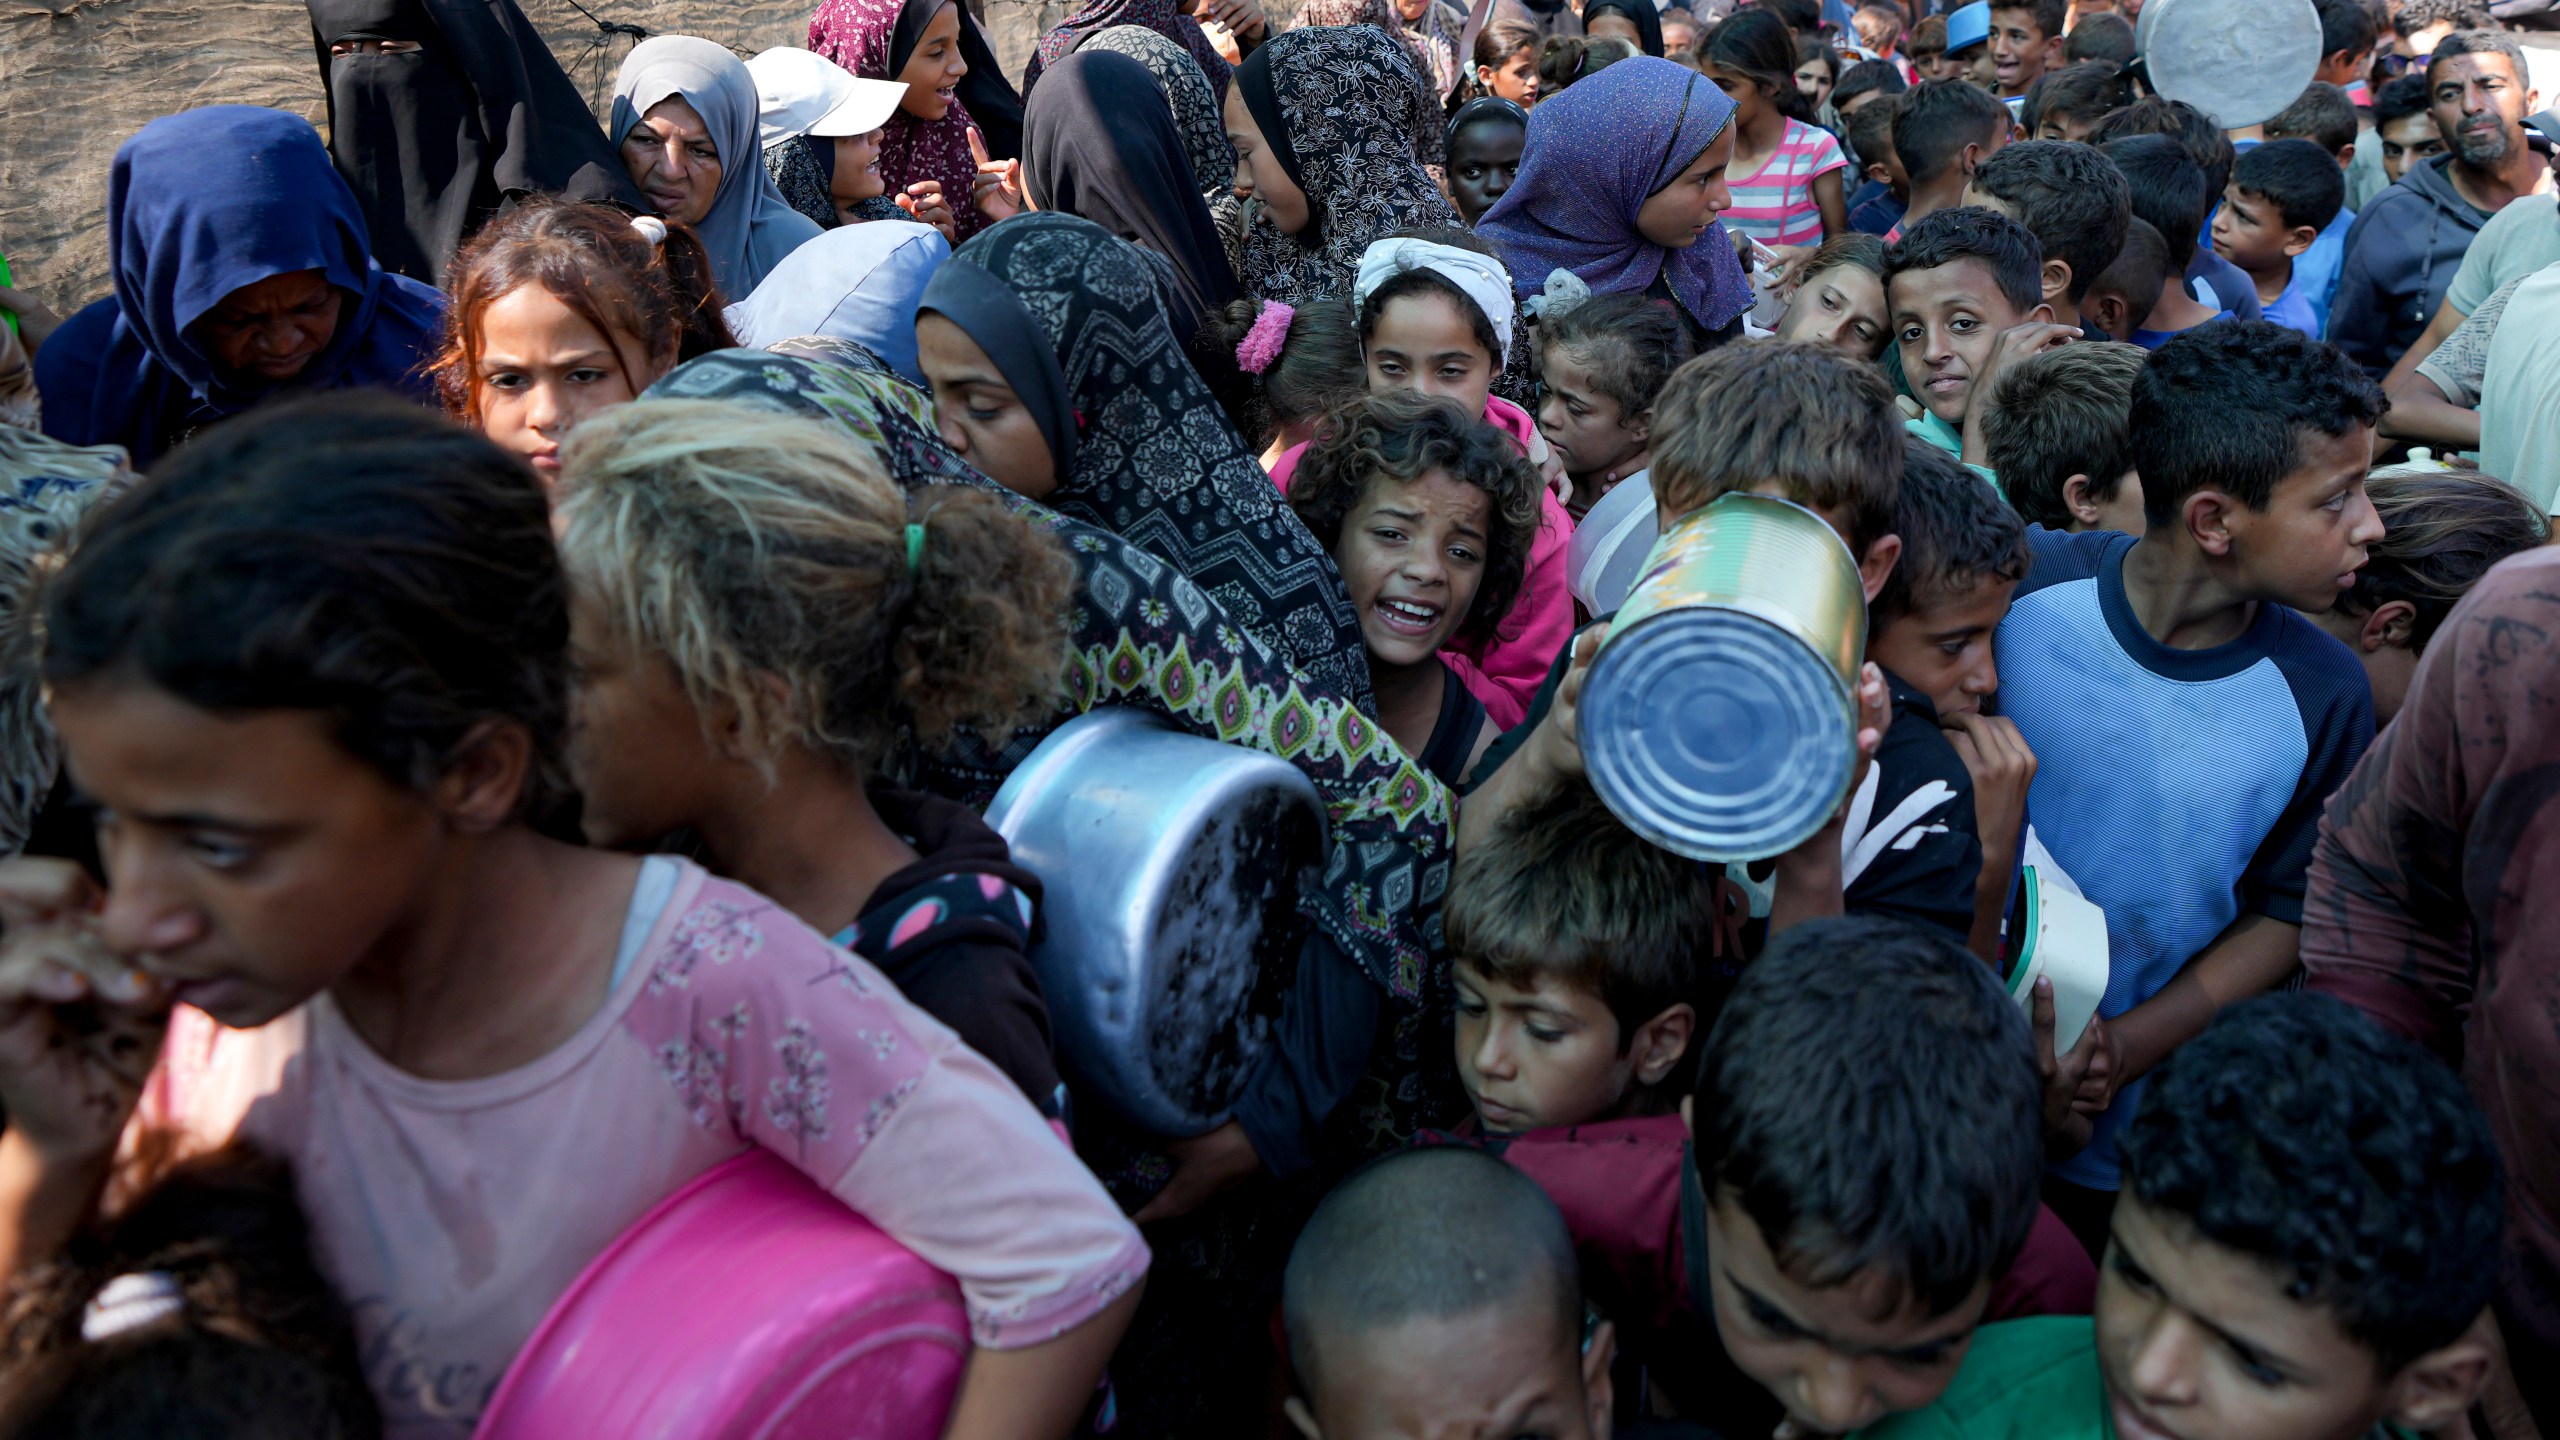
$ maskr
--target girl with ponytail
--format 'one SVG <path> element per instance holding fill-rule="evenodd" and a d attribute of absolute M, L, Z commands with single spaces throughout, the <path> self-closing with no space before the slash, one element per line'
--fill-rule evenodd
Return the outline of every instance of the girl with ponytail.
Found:
<path fill-rule="evenodd" d="M 449 275 L 451 299 L 436 377 L 447 411 L 528 462 L 547 485 L 559 476 L 561 443 L 570 428 L 601 409 L 630 401 L 683 360 L 738 344 L 727 326 L 709 252 L 691 227 L 651 216 L 631 217 L 609 206 L 535 198 L 490 224 L 458 252 Z"/>
<path fill-rule="evenodd" d="M 692 832 L 708 866 L 761 892 L 884 970 L 908 998 L 958 1032 L 1053 1116 L 1058 1087 L 1043 1003 L 1025 954 L 1038 880 L 1010 862 L 1005 841 L 964 805 L 887 784 L 881 764 L 900 743 L 940 750 L 962 726 L 1000 742 L 1019 724 L 1051 715 L 1065 675 L 1072 564 L 1056 543 L 993 494 L 948 486 L 903 491 L 843 428 L 695 400 L 647 400 L 591 421 L 569 445 L 556 514 L 571 594 L 571 652 L 577 681 L 570 758 L 592 844 L 645 850 L 676 831 Z"/>

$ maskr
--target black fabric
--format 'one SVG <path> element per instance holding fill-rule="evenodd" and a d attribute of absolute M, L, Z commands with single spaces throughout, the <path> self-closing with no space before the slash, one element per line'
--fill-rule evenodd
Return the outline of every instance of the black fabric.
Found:
<path fill-rule="evenodd" d="M 1441 706 L 1433 731 L 1415 758 L 1418 765 L 1453 789 L 1459 784 L 1487 716 L 1486 707 L 1443 660 L 1444 679 Z"/>
<path fill-rule="evenodd" d="M 1323 1155 L 1323 1128 L 1361 1080 L 1374 1050 L 1384 995 L 1326 936 L 1312 933 L 1301 955 L 1296 979 L 1280 1018 L 1272 1047 L 1237 1099 L 1235 1115 L 1266 1169 L 1285 1179 L 1308 1172 Z"/>
<path fill-rule="evenodd" d="M 328 101 L 328 136 L 333 161 L 354 192 L 369 228 L 373 256 L 385 269 L 438 285 L 455 247 L 509 199 L 537 192 L 645 209 L 621 162 L 586 103 L 514 0 L 305 0 Z M 331 57 L 332 41 L 361 37 L 414 41 L 422 48 L 407 53 Z"/>
<path fill-rule="evenodd" d="M 1659 13 L 1650 0 L 1593 0 L 1585 8 L 1581 18 L 1586 35 L 1593 20 L 1598 14 L 1609 13 L 1624 16 L 1638 29 L 1643 54 L 1662 59 L 1666 54 Z"/>
<path fill-rule="evenodd" d="M 1078 454 L 1078 428 L 1070 392 L 1045 328 L 1013 290 L 983 267 L 943 265 L 928 284 L 918 310 L 940 314 L 961 328 L 982 348 L 1032 414 L 1049 444 L 1055 472 L 1062 480 L 1073 473 Z"/>
<path fill-rule="evenodd" d="M 1266 49 L 1249 56 L 1236 73 L 1236 82 L 1241 88 L 1249 111 L 1266 144 L 1291 180 L 1303 190 L 1306 183 L 1297 155 L 1291 143 L 1286 117 L 1275 93 L 1270 52 Z"/>
<path fill-rule="evenodd" d="M 881 820 L 919 852 L 919 860 L 881 880 L 854 923 L 834 939 L 873 962 L 909 1000 L 941 1022 L 1013 1080 L 1046 1117 L 1064 1118 L 1066 1093 L 1054 1057 L 1049 1019 L 1039 983 L 1026 955 L 1042 885 L 1033 873 L 1012 863 L 1007 842 L 965 804 L 916 791 L 874 786 L 868 794 Z"/>
<path fill-rule="evenodd" d="M 1178 306 L 1171 318 L 1177 339 L 1197 335 L 1204 317 L 1219 312 L 1242 295 L 1199 190 L 1163 91 L 1145 65 L 1123 54 L 1086 50 L 1070 54 L 1047 69 L 1048 80 L 1026 107 L 1024 184 L 1031 200 L 1042 210 L 1076 214 L 1169 262 L 1175 277 Z"/>

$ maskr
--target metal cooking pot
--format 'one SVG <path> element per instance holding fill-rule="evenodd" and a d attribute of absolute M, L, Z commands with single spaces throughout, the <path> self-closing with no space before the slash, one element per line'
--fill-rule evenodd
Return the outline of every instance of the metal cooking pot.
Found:
<path fill-rule="evenodd" d="M 2322 55 L 2323 31 L 2313 0 L 2147 0 L 2136 24 L 2136 50 L 2147 85 L 2159 95 L 2191 104 L 2228 130 L 2264 123 L 2293 102 L 2313 81 Z"/>
<path fill-rule="evenodd" d="M 1041 877 L 1043 932 L 1031 952 L 1068 1072 L 1127 1120 L 1155 1136 L 1180 1137 L 1202 1133 L 1226 1121 L 1240 1088 L 1270 1044 L 1306 932 L 1296 901 L 1324 860 L 1328 834 L 1324 809 L 1311 780 L 1276 757 L 1178 732 L 1145 711 L 1101 708 L 1061 726 L 1007 779 L 985 815 L 1021 864 Z"/>
<path fill-rule="evenodd" d="M 1593 790 L 1633 832 L 1675 853 L 1711 861 L 1754 860 L 1783 853 L 1819 830 L 1844 801 L 1855 766 L 1856 688 L 1867 632 L 1861 576 L 1844 542 L 1820 516 L 1787 500 L 1730 493 L 1679 520 L 1659 541 L 1593 661 L 1579 703 L 1578 729 Z"/>

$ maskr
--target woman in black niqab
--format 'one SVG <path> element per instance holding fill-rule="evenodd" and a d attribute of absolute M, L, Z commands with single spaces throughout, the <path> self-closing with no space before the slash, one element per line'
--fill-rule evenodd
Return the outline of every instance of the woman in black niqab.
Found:
<path fill-rule="evenodd" d="M 327 96 L 331 157 L 353 190 L 368 226 L 374 255 L 383 268 L 437 285 L 455 248 L 512 197 L 535 192 L 646 209 L 585 101 L 514 0 L 305 0 Z"/>

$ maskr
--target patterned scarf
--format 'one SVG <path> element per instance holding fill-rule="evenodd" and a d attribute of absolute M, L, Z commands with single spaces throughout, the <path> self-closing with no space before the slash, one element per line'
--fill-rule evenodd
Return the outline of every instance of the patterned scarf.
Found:
<path fill-rule="evenodd" d="M 1089 0 L 1043 38 L 1024 70 L 1023 90 L 1026 97 L 1045 68 L 1082 46 L 1090 37 L 1112 28 L 1128 26 L 1142 27 L 1180 45 L 1199 66 L 1219 105 L 1223 106 L 1233 71 L 1196 21 L 1178 11 L 1173 0 Z"/>
<path fill-rule="evenodd" d="M 1093 34 L 1078 49 L 1120 52 L 1140 61 L 1155 78 L 1173 115 L 1196 186 L 1206 198 L 1231 194 L 1238 159 L 1226 133 L 1220 100 L 1197 62 L 1181 46 L 1152 30 L 1134 25 L 1119 25 Z"/>
<path fill-rule="evenodd" d="M 1257 206 L 1246 236 L 1241 281 L 1257 297 L 1297 305 L 1349 290 L 1366 246 L 1401 230 L 1464 226 L 1423 165 L 1438 160 L 1442 136 L 1441 113 L 1408 45 L 1373 24 L 1294 29 L 1256 50 L 1239 81 L 1251 102 L 1263 80 L 1283 133 L 1265 137 L 1284 156 L 1294 156 L 1293 170 L 1309 202 L 1310 224 L 1297 236 L 1282 233 Z"/>

